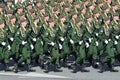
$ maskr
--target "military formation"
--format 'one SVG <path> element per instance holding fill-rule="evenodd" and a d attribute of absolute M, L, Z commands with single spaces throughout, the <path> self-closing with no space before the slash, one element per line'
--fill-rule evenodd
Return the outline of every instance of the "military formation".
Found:
<path fill-rule="evenodd" d="M 118 0 L 32 0 L 4 0 L 6 1 L 1 0 L 4 1 L 0 3 L 0 63 L 4 64 L 5 66 L 5 71 L 9 71 L 10 70 L 9 65 L 11 60 L 14 61 L 14 66 L 13 71 L 17 73 L 19 71 L 19 67 L 25 65 L 27 66 L 26 70 L 28 71 L 32 71 L 31 67 L 32 67 L 34 63 L 35 63 L 39 64 L 41 68 L 46 70 L 46 72 L 49 72 L 50 64 L 54 65 L 54 71 L 60 71 L 58 70 L 62 67 L 70 66 L 67 63 L 69 61 L 69 57 L 72 55 L 75 59 L 73 61 L 70 65 L 71 69 L 72 67 L 74 74 L 75 72 L 76 74 L 78 65 L 82 73 L 83 72 L 90 72 L 84 68 L 86 67 L 85 63 L 88 62 L 95 68 L 99 63 L 100 74 L 101 73 L 105 71 L 105 65 L 107 65 L 109 69 L 109 71 L 114 72 L 118 72 L 118 70 L 114 69 L 114 64 L 116 61 L 120 61 L 120 25 L 119 15 L 120 13 L 120 1 Z M 61 60 L 63 63 L 63 65 L 61 65 Z"/>

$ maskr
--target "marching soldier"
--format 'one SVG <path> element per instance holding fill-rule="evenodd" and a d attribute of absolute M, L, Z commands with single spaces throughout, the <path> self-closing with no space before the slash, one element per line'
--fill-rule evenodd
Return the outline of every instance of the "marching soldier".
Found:
<path fill-rule="evenodd" d="M 16 64 L 14 68 L 14 72 L 17 73 L 18 71 L 18 65 L 22 64 L 24 61 L 27 65 L 27 70 L 28 72 L 32 70 L 30 69 L 31 67 L 30 63 L 31 65 L 31 58 L 30 54 L 31 56 L 30 52 L 31 48 L 30 50 L 30 43 L 28 41 L 28 36 L 29 30 L 27 24 L 27 22 L 24 18 L 21 22 L 20 26 L 22 27 L 19 28 L 20 32 L 20 36 L 19 36 L 21 41 L 21 45 L 19 47 L 20 53 L 20 57 L 17 64 Z"/>
<path fill-rule="evenodd" d="M 4 29 L 6 29 L 5 24 L 6 23 L 2 20 L 0 20 L 0 53 L 1 51 L 0 56 L 1 54 L 0 60 L 5 66 L 5 71 L 9 71 L 10 69 L 9 68 L 9 64 L 8 66 L 9 62 L 9 60 L 10 54 L 9 56 L 9 51 L 11 48 L 8 44 L 8 42 L 6 36 L 6 32 L 8 32 Z"/>

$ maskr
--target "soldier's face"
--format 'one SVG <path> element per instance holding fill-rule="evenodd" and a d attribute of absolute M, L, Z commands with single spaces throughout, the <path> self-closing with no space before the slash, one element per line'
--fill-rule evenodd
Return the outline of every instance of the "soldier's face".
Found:
<path fill-rule="evenodd" d="M 4 23 L 0 25 L 0 28 L 3 29 L 5 25 Z"/>
<path fill-rule="evenodd" d="M 106 20 L 107 21 L 104 21 L 106 25 L 107 23 L 107 26 L 110 22 L 110 20 Z"/>
<path fill-rule="evenodd" d="M 93 11 L 95 7 L 93 5 L 89 7 L 89 10 Z"/>
<path fill-rule="evenodd" d="M 61 18 L 60 20 L 61 22 L 65 22 L 67 20 L 65 18 Z"/>
<path fill-rule="evenodd" d="M 92 22 L 92 18 L 91 17 L 87 19 L 88 22 Z"/>
<path fill-rule="evenodd" d="M 39 11 L 42 13 L 45 13 L 45 9 L 43 9 Z"/>
<path fill-rule="evenodd" d="M 21 3 L 22 1 L 23 0 L 18 0 L 18 3 Z"/>
<path fill-rule="evenodd" d="M 111 9 L 108 8 L 103 12 L 108 13 L 109 13 L 109 10 Z"/>
<path fill-rule="evenodd" d="M 64 1 L 63 0 L 60 4 L 60 5 L 64 5 Z"/>
<path fill-rule="evenodd" d="M 31 10 L 32 9 L 32 5 L 30 5 L 26 7 L 28 8 L 26 9 Z"/>
<path fill-rule="evenodd" d="M 74 1 L 72 0 L 68 0 L 69 3 L 72 3 Z"/>
<path fill-rule="evenodd" d="M 98 4 L 99 7 L 102 7 L 103 5 L 103 3 Z"/>
<path fill-rule="evenodd" d="M 76 24 L 77 26 L 81 26 L 82 22 L 81 21 Z"/>
<path fill-rule="evenodd" d="M 23 11 L 23 9 L 21 8 L 20 9 L 19 8 L 17 12 L 19 13 L 22 13 Z"/>
<path fill-rule="evenodd" d="M 49 20 L 49 16 L 45 16 L 47 17 L 44 17 L 44 21 L 48 21 Z"/>
<path fill-rule="evenodd" d="M 86 12 L 86 9 L 84 9 L 80 12 L 83 14 L 87 13 Z"/>
<path fill-rule="evenodd" d="M 75 4 L 75 8 L 79 9 L 78 8 L 80 7 L 78 3 L 76 6 Z"/>
<path fill-rule="evenodd" d="M 107 0 L 105 1 L 109 4 L 111 4 L 111 0 Z"/>
<path fill-rule="evenodd" d="M 112 7 L 114 10 L 118 10 L 118 6 L 116 5 Z"/>
<path fill-rule="evenodd" d="M 12 5 L 12 2 L 7 2 L 7 5 L 10 6 Z"/>
<path fill-rule="evenodd" d="M 12 16 L 12 14 L 7 14 L 7 18 L 8 17 Z"/>
<path fill-rule="evenodd" d="M 85 1 L 84 4 L 87 5 L 88 5 L 88 1 Z"/>
<path fill-rule="evenodd" d="M 39 21 L 39 19 L 37 19 L 33 22 L 37 24 Z"/>
<path fill-rule="evenodd" d="M 65 9 L 66 12 L 70 11 L 70 8 L 68 7 L 66 8 Z"/>
<path fill-rule="evenodd" d="M 26 21 L 21 23 L 22 27 L 26 27 L 27 26 L 27 22 Z"/>
<path fill-rule="evenodd" d="M 74 19 L 78 18 L 77 17 L 77 14 L 75 14 L 71 17 Z"/>
<path fill-rule="evenodd" d="M 38 6 L 36 7 L 40 7 L 41 5 L 41 3 L 39 1 L 36 5 Z"/>
<path fill-rule="evenodd" d="M 15 24 L 16 20 L 15 18 L 10 21 L 12 22 L 10 23 Z"/>
<path fill-rule="evenodd" d="M 19 17 L 21 18 L 19 19 L 25 19 L 25 15 L 23 15 Z"/>
<path fill-rule="evenodd" d="M 32 15 L 33 18 L 35 15 L 35 13 L 30 14 Z"/>
<path fill-rule="evenodd" d="M 3 8 L 0 8 L 0 12 L 2 12 Z"/>
<path fill-rule="evenodd" d="M 97 12 L 94 16 L 97 18 L 100 16 L 99 12 L 98 14 Z"/>
<path fill-rule="evenodd" d="M 93 2 L 96 2 L 96 0 L 93 0 Z"/>
<path fill-rule="evenodd" d="M 46 4 L 48 1 L 49 0 L 45 0 Z"/>
<path fill-rule="evenodd" d="M 54 22 L 50 22 L 49 25 L 50 27 L 54 27 L 55 22 L 54 24 Z"/>
<path fill-rule="evenodd" d="M 54 14 L 58 15 L 60 13 L 58 9 L 57 11 L 54 12 Z"/>
<path fill-rule="evenodd" d="M 119 20 L 119 16 L 114 16 L 113 19 L 115 20 Z"/>

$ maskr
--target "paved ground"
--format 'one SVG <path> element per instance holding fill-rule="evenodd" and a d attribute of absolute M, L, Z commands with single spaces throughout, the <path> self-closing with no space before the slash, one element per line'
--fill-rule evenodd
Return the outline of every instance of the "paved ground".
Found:
<path fill-rule="evenodd" d="M 74 74 L 75 73 L 71 73 L 71 70 L 69 70 L 65 68 L 63 68 L 63 72 L 56 72 L 44 73 L 43 70 L 39 69 L 39 67 L 35 67 L 32 69 L 38 70 L 35 72 L 29 72 L 29 73 L 25 71 L 20 72 L 16 74 L 12 72 L 8 72 L 0 71 L 0 80 L 120 80 L 120 72 L 116 73 L 110 72 L 109 71 L 102 73 L 100 73 L 96 72 L 100 70 L 94 69 L 92 67 L 86 68 L 90 70 L 91 71 L 87 73 L 83 73 L 79 72 Z M 120 67 L 116 67 L 116 69 L 120 70 Z"/>

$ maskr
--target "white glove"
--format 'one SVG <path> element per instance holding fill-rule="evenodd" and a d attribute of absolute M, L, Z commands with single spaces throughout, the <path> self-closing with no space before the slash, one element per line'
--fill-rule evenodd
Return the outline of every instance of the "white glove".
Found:
<path fill-rule="evenodd" d="M 8 50 L 12 50 L 11 49 L 10 45 L 6 46 L 8 47 Z"/>
<path fill-rule="evenodd" d="M 89 38 L 89 42 L 91 43 L 92 42 L 92 38 Z"/>
<path fill-rule="evenodd" d="M 62 49 L 62 45 L 60 43 L 59 45 L 59 49 Z"/>
<path fill-rule="evenodd" d="M 43 45 L 43 41 L 41 41 L 42 46 Z"/>
<path fill-rule="evenodd" d="M 115 36 L 116 39 L 119 39 L 119 36 Z"/>
<path fill-rule="evenodd" d="M 6 44 L 6 42 L 2 42 L 2 45 L 5 46 Z"/>
<path fill-rule="evenodd" d="M 96 46 L 100 45 L 99 44 L 97 40 L 96 42 Z"/>
<path fill-rule="evenodd" d="M 27 42 L 28 41 L 24 42 L 26 41 L 22 41 L 22 45 L 25 45 Z"/>
<path fill-rule="evenodd" d="M 54 46 L 56 44 L 53 42 L 51 42 L 50 45 Z"/>
<path fill-rule="evenodd" d="M 108 44 L 108 42 L 109 41 L 105 40 L 105 44 Z"/>
<path fill-rule="evenodd" d="M 45 34 L 48 35 L 48 33 Z"/>
<path fill-rule="evenodd" d="M 117 45 L 119 43 L 116 41 L 114 41 L 114 44 Z"/>
<path fill-rule="evenodd" d="M 79 45 L 81 45 L 83 42 L 84 41 L 79 41 Z"/>
<path fill-rule="evenodd" d="M 102 33 L 103 33 L 103 30 L 99 31 Z"/>
<path fill-rule="evenodd" d="M 14 41 L 14 38 L 12 37 L 9 39 L 12 41 Z"/>
<path fill-rule="evenodd" d="M 34 47 L 34 46 L 31 44 L 30 46 L 33 51 Z"/>
<path fill-rule="evenodd" d="M 96 33 L 96 36 L 98 36 L 98 33 Z"/>
<path fill-rule="evenodd" d="M 89 43 L 84 44 L 86 45 L 86 49 L 87 48 L 89 47 Z"/>
<path fill-rule="evenodd" d="M 33 38 L 33 41 L 36 42 L 36 38 Z"/>
<path fill-rule="evenodd" d="M 111 39 L 108 39 L 108 41 L 111 41 Z"/>
<path fill-rule="evenodd" d="M 64 39 L 62 36 L 60 39 L 63 43 Z"/>
<path fill-rule="evenodd" d="M 70 40 L 70 43 L 73 44 L 74 44 L 74 42 L 71 38 Z"/>
<path fill-rule="evenodd" d="M 20 32 L 17 32 L 17 34 L 20 34 Z"/>

